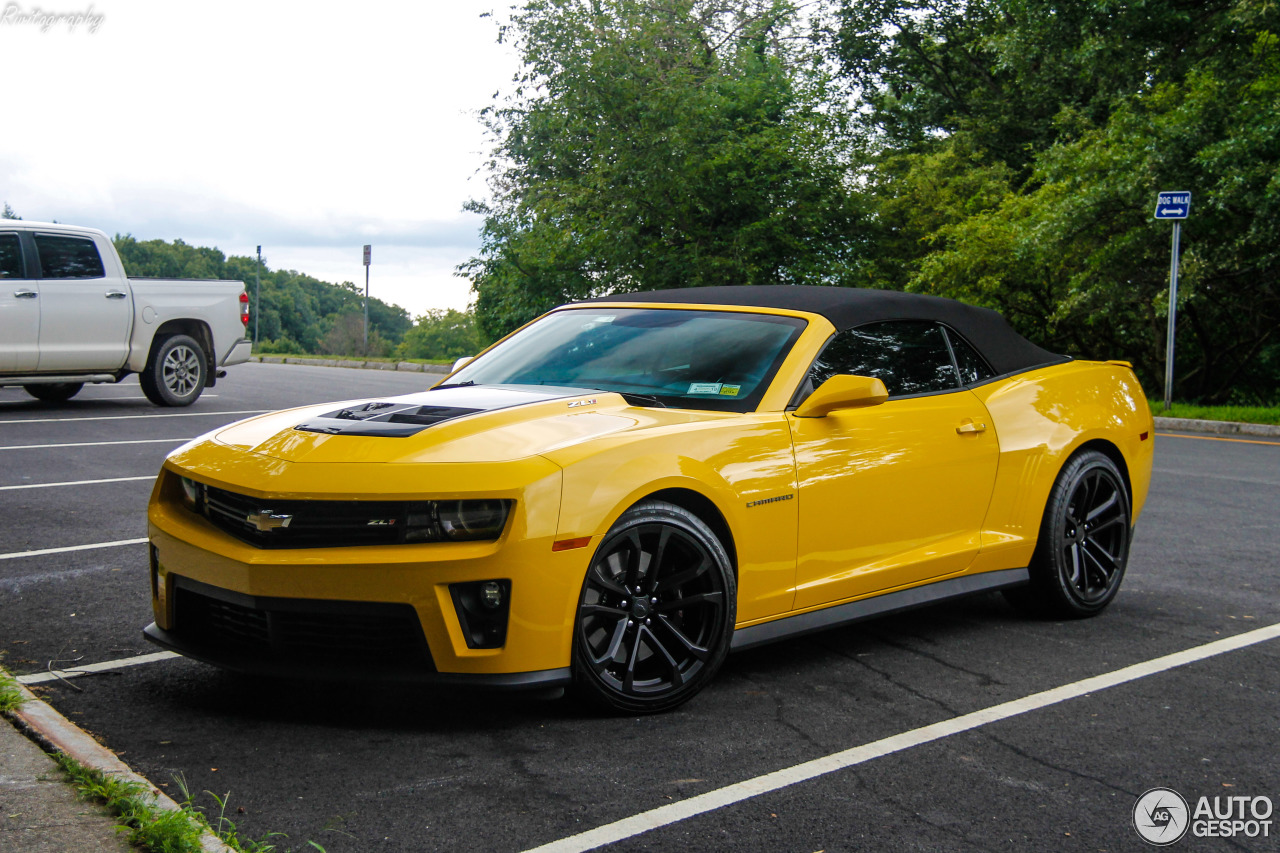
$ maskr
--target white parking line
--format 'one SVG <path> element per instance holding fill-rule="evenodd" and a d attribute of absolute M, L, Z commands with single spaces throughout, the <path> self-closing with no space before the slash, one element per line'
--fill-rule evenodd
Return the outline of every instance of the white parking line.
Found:
<path fill-rule="evenodd" d="M 14 679 L 24 685 L 38 684 L 56 680 L 62 680 L 139 665 L 152 663 L 179 657 L 175 652 L 162 651 L 133 657 L 79 666 L 69 670 L 54 670 L 47 672 L 18 676 Z"/>
<path fill-rule="evenodd" d="M 63 482 L 30 484 L 0 486 L 0 491 L 8 490 L 33 489 L 66 486 L 71 486 L 101 484 L 155 479 L 155 474 L 146 476 L 139 476 Z"/>
<path fill-rule="evenodd" d="M 0 554 L 0 560 L 12 559 L 46 555 L 133 545 L 147 543 L 146 537 L 133 539 L 83 545 L 60 547 Z"/>
<path fill-rule="evenodd" d="M 82 394 L 77 396 L 77 402 L 90 401 L 142 400 L 148 399 L 143 394 L 124 395 L 92 395 Z M 34 401 L 26 397 L 13 400 L 0 400 L 0 405 L 20 405 L 29 406 Z M 218 394 L 202 394 L 200 399 L 205 400 L 218 398 Z"/>
<path fill-rule="evenodd" d="M 79 422 L 113 420 L 192 417 L 203 416 L 263 414 L 271 410 L 244 410 L 242 411 L 218 411 L 156 414 L 109 416 L 100 416 L 57 418 L 32 418 L 0 421 L 0 426 L 18 424 L 68 422 Z"/>
<path fill-rule="evenodd" d="M 173 438 L 169 439 L 127 440 L 118 441 L 62 443 L 0 446 L 0 451 L 11 450 L 43 449 L 58 448 L 87 447 L 98 447 L 152 443 L 169 443 L 180 444 L 191 440 L 191 438 Z"/>
<path fill-rule="evenodd" d="M 527 853 L 581 853 L 808 780 L 914 747 L 1199 661 L 1280 637 L 1280 623 L 1093 677 L 900 734 L 725 787 L 534 848 Z"/>

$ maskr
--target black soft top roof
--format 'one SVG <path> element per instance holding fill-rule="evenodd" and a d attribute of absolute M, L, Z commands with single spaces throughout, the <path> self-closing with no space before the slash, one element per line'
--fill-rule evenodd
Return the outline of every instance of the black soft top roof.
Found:
<path fill-rule="evenodd" d="M 671 303 L 772 308 L 809 312 L 823 316 L 840 331 L 884 320 L 928 320 L 942 323 L 952 328 L 982 353 L 997 374 L 1012 373 L 1043 365 L 1068 361 L 1067 357 L 1049 352 L 1032 343 L 1013 330 L 999 313 L 946 298 L 893 291 L 825 286 L 758 285 L 754 286 L 719 286 L 622 293 L 587 301 L 607 302 Z"/>

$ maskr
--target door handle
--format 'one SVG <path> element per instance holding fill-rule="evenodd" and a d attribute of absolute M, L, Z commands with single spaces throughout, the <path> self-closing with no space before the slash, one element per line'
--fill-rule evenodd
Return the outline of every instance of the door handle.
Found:
<path fill-rule="evenodd" d="M 957 434 L 965 435 L 966 434 L 976 434 L 984 432 L 987 428 L 986 423 L 976 423 L 971 420 L 967 420 L 956 427 Z"/>
<path fill-rule="evenodd" d="M 24 289 L 20 290 L 14 291 L 14 297 L 21 299 L 34 299 L 38 297 L 38 292 L 33 290 L 28 290 Z"/>
<path fill-rule="evenodd" d="M 115 290 L 105 292 L 105 298 L 110 299 L 123 299 L 127 297 L 126 292 Z"/>

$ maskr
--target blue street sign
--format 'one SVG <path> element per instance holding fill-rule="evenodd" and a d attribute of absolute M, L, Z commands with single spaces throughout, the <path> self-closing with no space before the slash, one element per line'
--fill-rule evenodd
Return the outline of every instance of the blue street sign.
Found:
<path fill-rule="evenodd" d="M 1166 219 L 1180 220 L 1188 217 L 1191 200 L 1191 193 L 1186 191 L 1159 192 L 1155 212 L 1155 218 L 1159 220 Z"/>

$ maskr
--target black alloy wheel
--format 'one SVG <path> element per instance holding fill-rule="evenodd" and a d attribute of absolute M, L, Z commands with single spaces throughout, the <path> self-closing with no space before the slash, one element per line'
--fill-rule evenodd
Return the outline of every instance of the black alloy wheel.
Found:
<path fill-rule="evenodd" d="M 574 678 L 576 691 L 592 701 L 622 713 L 650 713 L 671 709 L 690 699 L 708 683 L 727 656 L 736 614 L 736 585 L 730 560 L 721 542 L 701 519 L 679 506 L 655 500 L 641 502 L 623 514 L 599 546 L 588 569 L 578 607 L 574 643 Z"/>
<path fill-rule="evenodd" d="M 1015 604 L 1039 614 L 1063 618 L 1085 618 L 1102 612 L 1116 596 L 1127 564 L 1131 538 L 1130 498 L 1123 477 L 1110 457 L 1090 448 L 1073 456 L 1061 472 L 1051 491 L 1031 567 L 1031 585 L 1006 592 L 1007 597 Z"/>

